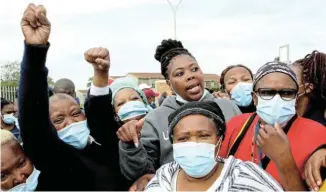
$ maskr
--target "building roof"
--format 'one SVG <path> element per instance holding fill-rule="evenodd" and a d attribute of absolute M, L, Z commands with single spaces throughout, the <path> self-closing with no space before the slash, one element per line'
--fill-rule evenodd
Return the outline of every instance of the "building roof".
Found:
<path fill-rule="evenodd" d="M 216 74 L 204 74 L 204 80 L 209 81 L 218 81 L 219 83 L 220 79 L 220 76 Z"/>
<path fill-rule="evenodd" d="M 126 75 L 131 75 L 136 77 L 139 78 L 145 78 L 160 79 L 164 79 L 163 75 L 160 74 L 162 73 L 129 73 Z"/>
<path fill-rule="evenodd" d="M 138 78 L 146 78 L 150 79 L 148 78 L 155 79 L 164 79 L 163 75 L 160 74 L 162 73 L 129 73 L 126 75 L 131 75 Z M 218 81 L 219 83 L 220 77 L 220 76 L 216 74 L 204 74 L 204 80 L 207 81 Z"/>
<path fill-rule="evenodd" d="M 123 77 L 125 76 L 110 76 L 110 78 L 114 80 L 114 79 Z"/>

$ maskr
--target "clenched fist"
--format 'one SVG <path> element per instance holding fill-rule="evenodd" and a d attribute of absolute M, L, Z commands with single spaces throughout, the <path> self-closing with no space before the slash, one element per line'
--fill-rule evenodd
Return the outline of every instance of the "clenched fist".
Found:
<path fill-rule="evenodd" d="M 86 51 L 84 55 L 86 61 L 93 65 L 95 71 L 108 71 L 110 67 L 110 58 L 108 49 L 100 47 L 96 48 L 92 48 Z"/>
<path fill-rule="evenodd" d="M 49 38 L 51 27 L 51 25 L 49 21 L 46 16 L 46 9 L 41 5 L 36 6 L 35 4 L 29 4 L 25 11 L 21 22 L 21 26 L 24 37 L 27 44 L 32 44 L 36 45 L 43 44 L 47 44 Z"/>

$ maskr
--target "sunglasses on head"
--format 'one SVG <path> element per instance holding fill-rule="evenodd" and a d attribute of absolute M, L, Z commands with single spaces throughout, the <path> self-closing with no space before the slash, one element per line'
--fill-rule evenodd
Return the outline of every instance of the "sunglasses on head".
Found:
<path fill-rule="evenodd" d="M 282 99 L 286 101 L 289 101 L 295 99 L 297 97 L 298 91 L 297 89 L 286 89 L 276 90 L 269 88 L 260 88 L 254 92 L 258 94 L 258 96 L 265 100 L 269 100 L 273 99 L 276 94 L 279 94 Z"/>

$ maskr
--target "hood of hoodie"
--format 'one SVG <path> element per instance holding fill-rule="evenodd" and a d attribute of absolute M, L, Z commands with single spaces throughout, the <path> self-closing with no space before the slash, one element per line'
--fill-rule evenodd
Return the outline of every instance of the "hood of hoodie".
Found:
<path fill-rule="evenodd" d="M 179 109 L 178 108 L 182 105 L 184 104 L 176 100 L 176 96 L 168 96 L 163 102 L 161 106 L 162 107 L 166 107 L 173 110 Z M 215 97 L 212 94 L 208 93 L 203 97 L 202 101 L 207 100 L 214 100 Z"/>

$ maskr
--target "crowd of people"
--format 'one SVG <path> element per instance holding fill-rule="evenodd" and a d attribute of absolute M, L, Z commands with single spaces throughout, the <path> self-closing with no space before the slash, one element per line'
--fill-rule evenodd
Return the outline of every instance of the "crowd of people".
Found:
<path fill-rule="evenodd" d="M 47 51 L 50 47 L 49 38 L 51 31 L 51 24 L 46 15 L 46 9 L 41 5 L 30 4 L 26 9 L 22 18 L 21 26 L 24 37 L 24 55 L 21 64 L 19 88 L 14 102 L 1 98 L 1 191 L 10 191 L 171 191 L 292 191 L 319 190 L 325 187 L 326 168 L 326 53 L 315 51 L 290 65 L 276 61 L 264 63 L 255 74 L 245 65 L 231 65 L 222 72 L 220 80 L 221 87 L 220 91 L 212 93 L 205 89 L 203 75 L 199 62 L 179 41 L 170 39 L 164 40 L 157 46 L 154 57 L 160 64 L 161 73 L 174 94 L 169 96 L 165 91 L 155 103 L 159 95 L 147 86 L 139 86 L 132 78 L 126 77 L 118 78 L 109 83 L 110 59 L 109 50 L 101 47 L 91 48 L 84 53 L 85 61 L 93 67 L 94 76 L 83 109 L 76 97 L 74 82 L 64 78 L 57 81 L 53 89 L 49 88 L 47 81 L 48 70 L 46 66 Z"/>

